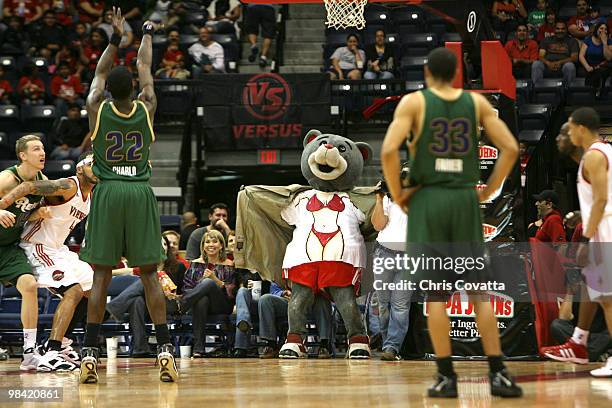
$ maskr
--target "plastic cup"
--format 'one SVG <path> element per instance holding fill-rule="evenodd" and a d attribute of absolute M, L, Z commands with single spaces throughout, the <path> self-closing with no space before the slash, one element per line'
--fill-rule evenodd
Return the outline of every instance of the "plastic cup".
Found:
<path fill-rule="evenodd" d="M 116 359 L 117 357 L 118 343 L 118 338 L 116 337 L 112 337 L 110 338 L 106 338 L 107 354 L 107 358 L 112 359 Z"/>
<path fill-rule="evenodd" d="M 191 356 L 191 352 L 192 346 L 188 345 L 182 345 L 184 346 L 180 346 L 180 357 L 183 358 L 190 358 Z"/>
<path fill-rule="evenodd" d="M 253 281 L 252 284 L 251 292 L 252 300 L 254 301 L 258 301 L 261 295 L 262 281 Z"/>

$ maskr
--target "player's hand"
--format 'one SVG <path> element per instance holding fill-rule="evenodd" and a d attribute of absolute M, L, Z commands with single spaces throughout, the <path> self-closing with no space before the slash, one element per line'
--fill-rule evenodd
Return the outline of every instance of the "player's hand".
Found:
<path fill-rule="evenodd" d="M 113 33 L 123 36 L 124 32 L 125 17 L 122 17 L 121 10 L 120 8 L 113 7 L 113 15 L 112 17 L 111 24 L 113 28 Z"/>
<path fill-rule="evenodd" d="M 581 243 L 578 247 L 576 254 L 576 262 L 580 267 L 584 267 L 588 265 L 589 263 L 589 251 L 588 244 L 584 243 Z"/>
<path fill-rule="evenodd" d="M 52 218 L 51 210 L 47 207 L 41 207 L 35 211 L 35 212 L 30 216 L 36 219 L 47 219 Z"/>
<path fill-rule="evenodd" d="M 15 221 L 16 218 L 14 214 L 10 212 L 3 209 L 1 210 L 0 211 L 0 226 L 4 227 L 5 228 L 10 228 L 14 225 Z M 0 199 L 0 205 L 2 205 L 2 201 Z"/>
<path fill-rule="evenodd" d="M 421 185 L 407 188 L 401 190 L 399 197 L 393 197 L 393 201 L 405 212 L 408 213 L 409 204 L 410 200 L 415 192 L 417 192 L 421 187 Z"/>
<path fill-rule="evenodd" d="M 222 229 L 226 231 L 230 231 L 231 230 L 228 225 L 225 221 L 224 219 L 219 219 L 215 224 L 215 228 L 220 229 Z"/>

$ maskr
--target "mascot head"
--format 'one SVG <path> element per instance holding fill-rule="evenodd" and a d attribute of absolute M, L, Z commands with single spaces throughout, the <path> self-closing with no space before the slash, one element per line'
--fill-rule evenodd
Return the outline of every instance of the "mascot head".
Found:
<path fill-rule="evenodd" d="M 301 159 L 301 171 L 311 187 L 321 191 L 331 192 L 336 191 L 350 191 L 355 185 L 363 170 L 363 166 L 371 160 L 372 154 L 372 149 L 367 143 L 355 142 L 341 136 L 330 134 L 323 134 L 317 130 L 311 130 L 304 138 L 304 149 Z"/>

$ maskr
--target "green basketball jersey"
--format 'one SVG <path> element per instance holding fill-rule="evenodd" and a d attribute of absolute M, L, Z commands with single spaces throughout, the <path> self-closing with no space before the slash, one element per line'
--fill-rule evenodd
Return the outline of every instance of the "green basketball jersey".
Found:
<path fill-rule="evenodd" d="M 421 133 L 417 143 L 411 166 L 411 184 L 424 186 L 435 185 L 453 187 L 473 187 L 479 180 L 480 173 L 479 168 L 478 145 L 479 126 L 474 101 L 469 93 L 463 91 L 459 98 L 453 101 L 447 101 L 442 99 L 429 90 L 422 91 L 425 102 L 424 118 Z"/>
<path fill-rule="evenodd" d="M 101 181 L 110 180 L 133 181 L 148 181 L 151 174 L 151 167 L 149 161 L 149 149 L 155 138 L 148 112 L 144 103 L 138 100 L 133 101 L 133 110 L 128 114 L 124 114 L 119 111 L 110 100 L 105 100 L 100 106 L 96 121 L 96 125 L 92 135 L 92 142 L 94 157 L 93 172 Z"/>
<path fill-rule="evenodd" d="M 0 227 L 0 246 L 5 246 L 13 244 L 19 241 L 25 224 L 32 212 L 36 210 L 39 207 L 43 197 L 36 195 L 28 195 L 18 200 L 6 209 L 8 211 L 12 213 L 16 216 L 15 224 L 10 228 Z M 12 166 L 5 170 L 7 172 L 11 172 L 21 185 L 24 181 L 17 172 L 17 166 Z M 42 172 L 38 172 L 36 176 L 36 180 L 43 180 L 43 176 Z"/>

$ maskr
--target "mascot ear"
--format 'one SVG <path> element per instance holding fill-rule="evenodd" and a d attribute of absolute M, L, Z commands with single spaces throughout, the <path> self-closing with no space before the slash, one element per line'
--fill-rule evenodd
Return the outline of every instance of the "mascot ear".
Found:
<path fill-rule="evenodd" d="M 306 135 L 303 142 L 303 146 L 305 147 L 317 137 L 321 135 L 322 133 L 319 131 L 315 129 L 311 130 L 306 134 Z"/>
<path fill-rule="evenodd" d="M 371 160 L 373 155 L 373 151 L 370 145 L 366 143 L 362 142 L 356 142 L 355 144 L 360 151 L 364 161 L 364 164 L 368 164 Z"/>

